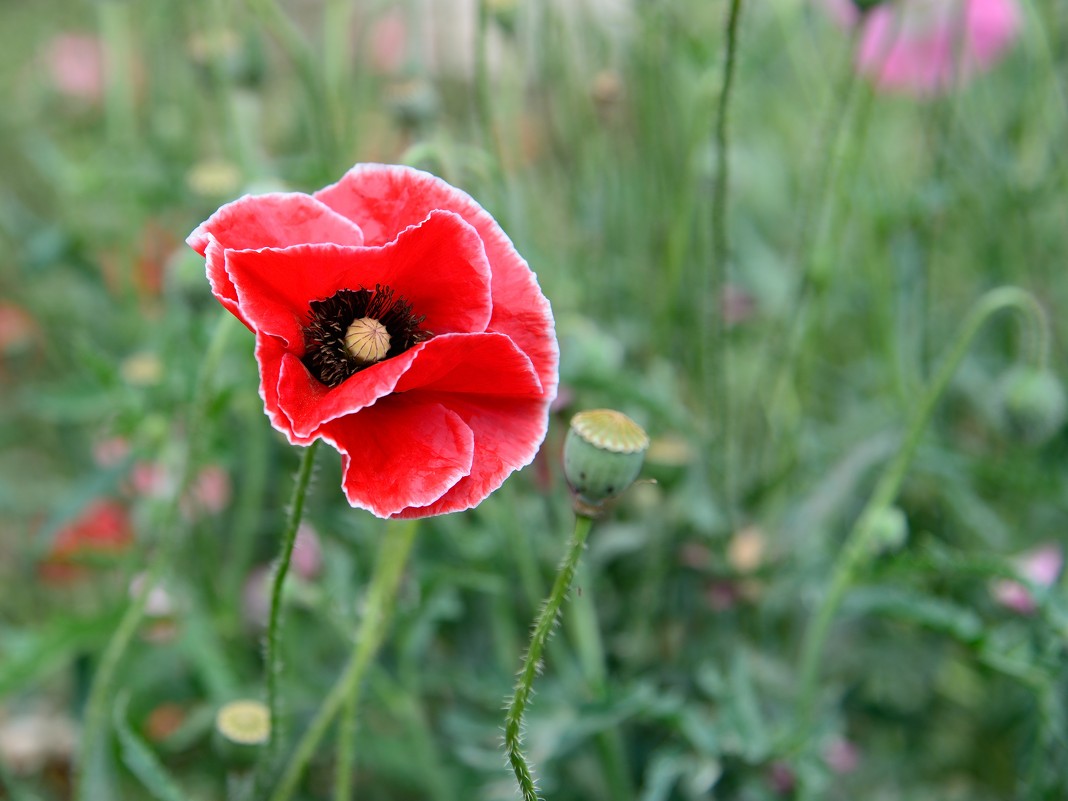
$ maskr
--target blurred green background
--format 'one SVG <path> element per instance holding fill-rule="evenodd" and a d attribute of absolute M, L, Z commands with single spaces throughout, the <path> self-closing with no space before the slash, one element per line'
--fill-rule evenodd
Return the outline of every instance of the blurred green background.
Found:
<path fill-rule="evenodd" d="M 881 539 L 831 629 L 810 730 L 797 742 L 798 649 L 844 539 L 953 334 L 984 290 L 1012 283 L 1035 294 L 1052 323 L 1052 372 L 1062 373 L 1068 288 L 1068 17 L 1060 0 L 1021 0 L 1019 36 L 998 64 L 936 98 L 881 93 L 853 69 L 857 36 L 817 1 L 744 2 L 729 114 L 728 261 L 714 259 L 713 197 L 721 156 L 714 134 L 726 63 L 726 0 L 399 2 L 228 0 L 8 0 L 0 6 L 0 735 L 0 799 L 66 799 L 87 685 L 148 558 L 165 544 L 173 557 L 146 621 L 119 667 L 110 745 L 88 799 L 171 797 L 145 777 L 145 760 L 187 799 L 225 799 L 243 770 L 219 745 L 211 723 L 219 703 L 261 693 L 265 569 L 276 553 L 297 456 L 263 417 L 250 335 L 217 305 L 184 236 L 221 204 L 246 192 L 319 189 L 359 161 L 401 162 L 429 170 L 469 192 L 496 217 L 536 272 L 557 316 L 562 393 L 540 458 L 472 512 L 425 521 L 386 646 L 368 682 L 360 733 L 358 797 L 369 801 L 513 799 L 501 748 L 502 705 L 572 521 L 558 456 L 570 413 L 588 407 L 620 408 L 653 435 L 642 482 L 597 527 L 528 718 L 526 743 L 546 799 L 1059 799 L 1068 791 L 1065 707 L 1068 596 L 1058 574 L 1068 515 L 1068 435 L 1055 414 L 1024 430 L 1005 417 L 1004 377 L 1027 342 L 1009 314 L 980 333 L 937 410 Z M 383 524 L 344 504 L 336 454 L 323 452 L 307 510 L 306 560 L 288 586 L 283 692 L 302 726 L 341 670 Z M 329 797 L 331 749 L 325 748 L 300 791 L 307 800 Z M 1014 559 L 1042 545 L 1031 584 L 1006 584 L 1029 566 Z"/>

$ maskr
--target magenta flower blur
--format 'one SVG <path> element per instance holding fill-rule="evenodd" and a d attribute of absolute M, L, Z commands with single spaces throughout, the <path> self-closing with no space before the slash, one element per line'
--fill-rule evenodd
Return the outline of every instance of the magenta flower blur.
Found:
<path fill-rule="evenodd" d="M 1040 588 L 1049 588 L 1055 583 L 1060 575 L 1064 562 L 1064 557 L 1060 546 L 1054 543 L 1045 543 L 1016 557 L 1012 562 L 1020 575 Z M 992 582 L 991 592 L 996 602 L 1006 608 L 1019 614 L 1027 615 L 1032 614 L 1037 610 L 1037 603 L 1030 588 L 1023 583 L 1008 578 Z"/>
<path fill-rule="evenodd" d="M 862 16 L 850 0 L 825 0 L 825 5 L 840 24 L 861 25 L 856 58 L 856 69 L 870 79 L 878 90 L 918 97 L 929 97 L 945 93 L 990 69 L 1002 59 L 1018 36 L 1022 17 L 1016 0 L 902 0 L 881 4 Z"/>

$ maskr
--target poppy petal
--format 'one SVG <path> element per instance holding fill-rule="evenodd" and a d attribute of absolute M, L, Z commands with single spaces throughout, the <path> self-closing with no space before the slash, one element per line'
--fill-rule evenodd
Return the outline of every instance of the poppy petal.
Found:
<path fill-rule="evenodd" d="M 267 247 L 279 248 L 308 243 L 331 243 L 343 245 L 363 245 L 364 238 L 359 226 L 309 195 L 301 193 L 272 193 L 258 196 L 247 195 L 223 206 L 189 235 L 186 241 L 196 251 L 206 257 L 208 277 L 217 298 L 230 308 L 226 301 L 236 301 L 236 296 L 221 259 L 223 249 L 257 249 Z M 209 247 L 215 241 L 222 249 Z"/>
<path fill-rule="evenodd" d="M 555 397 L 557 384 L 558 349 L 554 333 L 551 307 L 539 288 L 536 277 L 497 222 L 469 195 L 431 174 L 405 166 L 374 164 L 362 164 L 354 167 L 338 182 L 315 193 L 316 198 L 361 226 L 368 245 L 389 242 L 397 233 L 426 218 L 436 208 L 455 212 L 475 228 L 482 240 L 493 275 L 492 288 L 493 314 L 487 330 L 503 332 L 532 359 L 548 399 Z"/>
<path fill-rule="evenodd" d="M 497 396 L 521 396 L 541 398 L 541 386 L 528 358 L 501 334 L 445 334 L 420 344 L 406 352 L 362 370 L 335 387 L 329 388 L 314 378 L 301 361 L 291 353 L 282 358 L 277 378 L 276 403 L 291 424 L 291 442 L 311 437 L 324 424 L 366 408 L 387 395 L 415 390 Z"/>
<path fill-rule="evenodd" d="M 311 301 L 328 298 L 341 289 L 373 288 L 377 284 L 387 285 L 411 304 L 414 313 L 425 317 L 421 327 L 436 333 L 484 331 L 491 314 L 490 275 L 480 238 L 459 216 L 441 211 L 401 233 L 394 241 L 382 247 L 345 247 L 326 244 L 299 245 L 282 249 L 236 250 L 226 251 L 226 269 L 235 286 L 240 308 L 254 329 L 283 338 L 298 355 L 304 353 L 302 327 Z"/>
<path fill-rule="evenodd" d="M 518 396 L 542 398 L 543 393 L 541 384 L 529 358 L 505 335 L 494 333 L 480 334 L 453 334 L 438 336 L 424 344 L 416 359 L 399 378 L 392 390 L 399 393 L 414 390 L 496 396 Z"/>
<path fill-rule="evenodd" d="M 282 406 L 280 399 L 281 374 L 287 361 L 296 358 L 289 354 L 284 342 L 270 335 L 258 334 L 256 338 L 255 356 L 259 366 L 260 380 L 259 393 L 272 426 L 285 435 L 293 445 L 307 445 L 317 438 L 307 433 L 298 433 L 295 429 L 292 421 Z"/>
<path fill-rule="evenodd" d="M 416 518 L 466 510 L 477 505 L 491 493 L 500 487 L 512 472 L 530 463 L 536 454 L 546 434 L 548 425 L 548 411 L 544 401 L 524 398 L 496 398 L 484 401 L 475 400 L 472 396 L 438 396 L 449 409 L 459 415 L 474 434 L 474 449 L 478 456 L 468 474 L 455 483 L 445 494 L 429 504 L 421 506 L 414 504 L 392 516 L 404 518 Z"/>
<path fill-rule="evenodd" d="M 459 415 L 439 404 L 393 395 L 362 411 L 333 421 L 322 428 L 322 437 L 342 453 L 343 478 L 342 487 L 350 504 L 382 517 L 394 515 L 412 505 L 428 506 L 446 493 L 470 472 L 474 455 L 474 435 Z"/>
<path fill-rule="evenodd" d="M 225 249 L 218 241 L 210 237 L 205 246 L 206 271 L 209 283 L 213 294 L 225 308 L 233 314 L 247 327 L 251 330 L 251 326 L 241 311 L 237 298 L 236 290 L 225 268 Z"/>

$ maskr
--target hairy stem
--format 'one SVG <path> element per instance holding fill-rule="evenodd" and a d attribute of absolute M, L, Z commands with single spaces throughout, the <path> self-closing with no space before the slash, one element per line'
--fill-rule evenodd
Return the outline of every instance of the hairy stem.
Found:
<path fill-rule="evenodd" d="M 524 801 L 539 801 L 535 784 L 529 764 L 521 749 L 523 716 L 531 696 L 534 680 L 539 671 L 543 652 L 558 618 L 562 604 L 570 587 L 589 532 L 592 526 L 592 519 L 581 515 L 577 517 L 566 555 L 559 569 L 553 586 L 536 620 L 514 693 L 509 703 L 505 720 L 505 748 L 508 760 L 514 772 Z"/>
<path fill-rule="evenodd" d="M 281 742 L 285 739 L 287 725 L 279 697 L 278 686 L 282 671 L 282 661 L 280 653 L 280 636 L 283 604 L 282 596 L 312 474 L 319 440 L 315 440 L 305 449 L 295 479 L 279 555 L 273 570 L 268 623 L 265 648 L 267 705 L 270 717 L 270 732 L 267 746 L 258 767 L 256 778 L 257 796 L 261 794 L 266 784 L 266 777 L 273 763 Z"/>

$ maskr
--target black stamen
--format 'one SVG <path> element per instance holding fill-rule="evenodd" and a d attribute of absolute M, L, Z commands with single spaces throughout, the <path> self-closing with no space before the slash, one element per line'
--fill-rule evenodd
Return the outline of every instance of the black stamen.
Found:
<path fill-rule="evenodd" d="M 385 358 L 391 358 L 432 337 L 432 333 L 418 328 L 425 316 L 414 316 L 411 305 L 402 297 L 396 297 L 390 287 L 378 284 L 373 291 L 363 288 L 357 290 L 343 289 L 326 299 L 314 300 L 309 303 L 308 323 L 303 329 L 306 353 L 302 360 L 313 376 L 329 387 L 337 386 L 352 375 L 369 366 L 350 355 L 345 346 L 344 339 L 348 327 L 356 320 L 363 318 L 373 318 L 383 325 L 390 337 L 390 346 Z"/>

